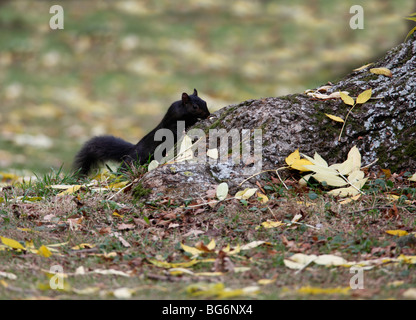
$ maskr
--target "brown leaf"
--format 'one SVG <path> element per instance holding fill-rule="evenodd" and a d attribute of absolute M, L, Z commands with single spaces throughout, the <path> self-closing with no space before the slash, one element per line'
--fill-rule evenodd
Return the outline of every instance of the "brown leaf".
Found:
<path fill-rule="evenodd" d="M 392 176 L 390 169 L 381 169 L 384 174 L 387 180 L 388 179 Z"/>
<path fill-rule="evenodd" d="M 149 225 L 144 219 L 138 218 L 133 218 L 134 223 L 139 226 L 149 227 Z"/>
<path fill-rule="evenodd" d="M 169 220 L 176 219 L 177 217 L 176 213 L 172 212 L 168 212 L 170 213 L 167 213 L 161 216 L 161 218 L 165 220 Z"/>
<path fill-rule="evenodd" d="M 213 271 L 216 272 L 230 272 L 234 270 L 234 265 L 231 260 L 224 251 L 220 250 L 216 259 L 214 263 Z"/>
<path fill-rule="evenodd" d="M 195 245 L 195 249 L 196 248 L 199 250 L 206 252 L 210 252 L 212 251 L 208 248 L 207 247 L 201 240 L 200 242 L 199 242 Z"/>
<path fill-rule="evenodd" d="M 103 227 L 105 228 L 101 228 L 99 231 L 99 233 L 103 235 L 105 234 L 109 234 L 111 231 L 111 227 Z"/>
<path fill-rule="evenodd" d="M 122 223 L 118 225 L 117 229 L 120 230 L 125 230 L 134 229 L 135 227 L 135 225 L 133 224 L 128 224 Z"/>

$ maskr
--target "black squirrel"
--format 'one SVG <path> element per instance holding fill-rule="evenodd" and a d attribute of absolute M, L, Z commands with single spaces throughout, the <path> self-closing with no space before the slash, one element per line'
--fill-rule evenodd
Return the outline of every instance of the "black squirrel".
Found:
<path fill-rule="evenodd" d="M 98 136 L 93 138 L 86 142 L 76 156 L 73 167 L 75 172 L 81 175 L 87 175 L 93 167 L 110 160 L 114 161 L 121 162 L 123 167 L 131 164 L 136 161 L 143 165 L 148 161 L 153 159 L 153 155 L 157 147 L 163 141 L 155 141 L 155 132 L 160 129 L 167 129 L 172 131 L 176 143 L 178 139 L 177 133 L 178 121 L 185 121 L 185 129 L 195 124 L 200 119 L 206 119 L 210 114 L 205 101 L 198 97 L 197 91 L 196 88 L 191 96 L 186 93 L 182 94 L 181 100 L 174 102 L 169 108 L 160 123 L 150 132 L 146 135 L 135 145 L 114 136 Z"/>

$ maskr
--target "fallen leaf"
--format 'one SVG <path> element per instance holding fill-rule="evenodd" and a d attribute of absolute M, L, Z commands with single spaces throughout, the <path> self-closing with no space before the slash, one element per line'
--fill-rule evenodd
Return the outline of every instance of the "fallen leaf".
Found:
<path fill-rule="evenodd" d="M 332 294 L 339 294 L 346 295 L 350 293 L 351 288 L 350 287 L 346 287 L 326 288 L 321 288 L 317 287 L 305 286 L 297 290 L 297 293 L 304 294 L 314 295 L 327 294 L 331 295 Z"/>
<path fill-rule="evenodd" d="M 372 94 L 372 90 L 370 89 L 368 89 L 359 94 L 356 101 L 357 104 L 362 104 L 366 102 L 370 99 Z"/>
<path fill-rule="evenodd" d="M 341 257 L 333 255 L 319 255 L 313 262 L 319 265 L 330 266 L 340 266 L 348 263 L 349 262 Z"/>
<path fill-rule="evenodd" d="M 404 230 L 386 230 L 385 232 L 388 234 L 398 236 L 400 237 L 408 235 L 408 232 Z"/>
<path fill-rule="evenodd" d="M 286 157 L 285 161 L 290 168 L 301 171 L 310 171 L 303 166 L 312 164 L 311 162 L 306 159 L 301 159 L 300 156 L 299 150 L 297 149 L 291 154 L 287 157 Z"/>
<path fill-rule="evenodd" d="M 272 221 L 268 220 L 264 222 L 260 225 L 266 229 L 275 228 L 286 224 L 280 221 Z"/>
<path fill-rule="evenodd" d="M 411 289 L 407 289 L 404 293 L 403 291 L 403 297 L 409 299 L 415 299 L 416 301 L 416 288 L 409 288 Z"/>
<path fill-rule="evenodd" d="M 355 103 L 353 98 L 352 98 L 348 95 L 342 92 L 340 92 L 340 96 L 343 101 L 345 104 L 353 106 Z"/>
<path fill-rule="evenodd" d="M 68 195 L 72 194 L 77 191 L 83 186 L 81 185 L 75 185 L 71 186 L 64 191 L 58 194 L 58 196 Z"/>
<path fill-rule="evenodd" d="M 214 148 L 212 149 L 208 149 L 207 152 L 207 156 L 213 159 L 218 159 L 218 149 Z"/>
<path fill-rule="evenodd" d="M 251 242 L 240 247 L 242 248 L 239 249 L 244 250 L 248 250 L 254 248 L 263 244 L 267 242 L 263 241 L 254 241 L 252 242 Z"/>
<path fill-rule="evenodd" d="M 38 250 L 38 255 L 48 258 L 49 257 L 53 254 L 52 253 L 46 246 L 42 245 Z"/>
<path fill-rule="evenodd" d="M 221 201 L 223 200 L 227 197 L 229 188 L 228 189 L 228 184 L 225 182 L 219 184 L 216 190 L 216 194 L 217 198 Z"/>
<path fill-rule="evenodd" d="M 242 199 L 246 200 L 253 196 L 255 192 L 256 192 L 258 188 L 247 188 L 241 191 L 238 191 L 235 196 L 236 199 Z"/>
<path fill-rule="evenodd" d="M 329 114 L 325 113 L 326 116 L 335 121 L 343 123 L 344 121 L 343 119 L 337 116 L 336 116 Z"/>
<path fill-rule="evenodd" d="M 368 67 L 374 64 L 375 63 L 371 63 L 367 64 L 355 69 L 352 70 L 354 71 L 360 71 L 367 68 Z"/>
<path fill-rule="evenodd" d="M 0 238 L 3 244 L 14 249 L 18 249 L 25 250 L 25 249 L 18 241 L 11 239 L 3 237 L 0 236 Z"/>
<path fill-rule="evenodd" d="M 157 160 L 153 160 L 149 163 L 148 167 L 148 171 L 151 171 L 155 169 L 159 166 L 159 162 Z"/>
<path fill-rule="evenodd" d="M 373 68 L 369 70 L 371 73 L 379 75 L 384 75 L 388 77 L 392 77 L 392 73 L 388 68 L 382 67 L 380 68 Z"/>
<path fill-rule="evenodd" d="M 267 196 L 260 192 L 257 192 L 257 197 L 261 199 L 260 202 L 262 203 L 266 203 L 270 200 L 269 199 Z"/>

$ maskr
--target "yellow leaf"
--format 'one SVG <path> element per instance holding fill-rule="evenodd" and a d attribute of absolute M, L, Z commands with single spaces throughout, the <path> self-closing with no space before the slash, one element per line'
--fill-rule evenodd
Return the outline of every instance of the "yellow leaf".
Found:
<path fill-rule="evenodd" d="M 290 167 L 295 161 L 300 159 L 300 154 L 298 149 L 295 150 L 295 151 L 288 156 L 285 160 L 285 161 Z"/>
<path fill-rule="evenodd" d="M 87 243 L 82 243 L 76 246 L 74 246 L 70 249 L 76 250 L 85 249 L 85 248 L 89 249 L 90 248 L 94 248 L 95 246 L 95 245 Z"/>
<path fill-rule="evenodd" d="M 396 260 L 401 261 L 408 264 L 416 264 L 416 256 L 408 256 L 401 254 L 398 258 L 398 259 Z"/>
<path fill-rule="evenodd" d="M 345 186 L 347 183 L 345 180 L 337 175 L 331 173 L 323 170 L 318 172 L 312 177 L 314 178 L 321 183 L 325 181 L 328 184 L 326 185 L 337 187 Z"/>
<path fill-rule="evenodd" d="M 239 243 L 232 251 L 229 244 L 228 243 L 226 247 L 221 249 L 221 250 L 229 255 L 233 255 L 239 253 L 241 249 Z"/>
<path fill-rule="evenodd" d="M 272 221 L 268 220 L 266 221 L 261 224 L 264 228 L 268 229 L 271 228 L 275 228 L 286 224 L 280 221 Z"/>
<path fill-rule="evenodd" d="M 410 30 L 406 37 L 406 39 L 404 39 L 405 43 L 407 40 L 407 38 L 409 38 L 413 33 L 414 32 L 416 31 L 416 27 L 415 27 L 411 30 Z M 410 20 L 412 19 L 407 19 Z"/>
<path fill-rule="evenodd" d="M 256 282 L 261 285 L 265 285 L 272 284 L 276 282 L 276 279 L 261 279 Z"/>
<path fill-rule="evenodd" d="M 288 165 L 290 168 L 301 171 L 310 171 L 303 166 L 306 165 L 312 164 L 311 162 L 305 159 L 301 159 L 300 156 L 299 150 L 297 149 L 285 159 L 285 161 Z"/>
<path fill-rule="evenodd" d="M 365 69 L 371 65 L 375 64 L 374 63 L 370 63 L 368 64 L 367 64 L 355 69 L 352 70 L 355 71 L 360 71 L 364 69 Z"/>
<path fill-rule="evenodd" d="M 343 164 L 334 164 L 330 166 L 330 168 L 338 170 L 343 176 L 348 175 L 352 172 L 355 171 L 360 170 L 361 166 L 361 155 L 357 147 L 353 146 L 350 150 L 348 154 L 347 160 L 342 163 Z"/>
<path fill-rule="evenodd" d="M 343 119 L 337 116 L 336 116 L 329 114 L 325 113 L 326 116 L 335 121 L 343 123 L 344 121 Z"/>
<path fill-rule="evenodd" d="M 181 243 L 181 247 L 184 251 L 193 255 L 194 256 L 196 256 L 204 252 L 196 248 L 185 245 Z"/>
<path fill-rule="evenodd" d="M 306 159 L 300 159 L 296 161 L 290 166 L 293 169 L 303 172 L 307 171 L 311 171 L 305 167 L 305 165 L 309 165 L 312 163 Z"/>
<path fill-rule="evenodd" d="M 159 267 L 166 268 L 172 268 L 183 267 L 185 268 L 193 265 L 198 263 L 197 259 L 196 261 L 195 259 L 187 262 L 177 263 L 170 263 L 153 259 L 148 259 L 149 262 Z"/>
<path fill-rule="evenodd" d="M 58 196 L 67 195 L 69 195 L 79 190 L 82 186 L 83 185 L 74 185 L 64 191 L 58 194 Z"/>
<path fill-rule="evenodd" d="M 221 276 L 225 274 L 222 272 L 196 272 L 198 273 L 194 273 L 194 275 L 199 276 Z"/>
<path fill-rule="evenodd" d="M 416 173 L 414 174 L 413 175 L 413 176 L 408 179 L 408 180 L 416 182 Z"/>
<path fill-rule="evenodd" d="M 284 263 L 287 268 L 299 270 L 304 268 L 316 259 L 317 259 L 317 255 L 308 255 L 300 253 L 298 253 L 293 255 L 287 259 L 284 259 Z"/>
<path fill-rule="evenodd" d="M 387 76 L 388 77 L 392 77 L 392 73 L 388 68 L 382 67 L 380 68 L 374 68 L 370 69 L 370 72 L 374 74 L 383 75 Z"/>
<path fill-rule="evenodd" d="M 372 92 L 371 89 L 369 89 L 360 93 L 357 98 L 357 103 L 363 104 L 361 103 L 366 103 L 371 97 Z"/>
<path fill-rule="evenodd" d="M 317 287 L 305 286 L 297 290 L 298 293 L 305 294 L 315 295 L 324 294 L 340 294 L 345 295 L 349 294 L 350 290 L 350 287 L 346 287 L 326 288 L 321 288 Z"/>
<path fill-rule="evenodd" d="M 52 254 L 51 252 L 46 246 L 42 245 L 38 250 L 38 255 L 42 256 L 47 258 L 51 256 Z"/>
<path fill-rule="evenodd" d="M 234 289 L 226 288 L 224 284 L 222 283 L 206 284 L 202 283 L 190 284 L 186 289 L 187 293 L 193 296 L 197 296 L 216 297 L 222 299 L 227 299 L 243 295 L 251 295 L 259 293 L 259 287 L 255 286 L 242 288 L 243 289 Z"/>
<path fill-rule="evenodd" d="M 264 241 L 255 241 L 251 242 L 245 245 L 241 246 L 241 250 L 248 250 L 256 247 L 265 243 L 267 242 Z"/>
<path fill-rule="evenodd" d="M 202 283 L 195 283 L 197 284 L 192 284 L 187 287 L 186 288 L 187 293 L 195 296 L 204 295 L 217 295 L 217 294 L 225 289 L 225 287 L 223 283 L 206 284 Z"/>
<path fill-rule="evenodd" d="M 350 151 L 349 150 L 347 161 L 349 158 L 352 163 L 351 164 L 351 170 L 350 172 L 358 170 L 361 168 L 361 155 L 357 147 L 355 146 L 353 146 Z M 347 174 L 349 174 L 348 172 Z"/>
<path fill-rule="evenodd" d="M 408 232 L 404 230 L 389 230 L 385 231 L 385 232 L 391 235 L 399 236 L 400 237 L 408 235 Z"/>
<path fill-rule="evenodd" d="M 363 171 L 357 170 L 352 172 L 348 175 L 348 179 L 350 183 L 354 184 L 354 183 L 363 179 L 364 179 L 364 175 L 365 175 Z"/>
<path fill-rule="evenodd" d="M 189 275 L 194 275 L 194 272 L 185 268 L 172 268 L 167 271 L 172 275 L 175 276 L 186 274 Z"/>
<path fill-rule="evenodd" d="M 215 249 L 216 244 L 214 239 L 213 238 L 207 246 L 208 249 L 211 250 Z"/>
<path fill-rule="evenodd" d="M 266 203 L 270 200 L 269 199 L 267 196 L 260 192 L 257 192 L 257 197 L 262 199 L 259 201 L 262 203 Z"/>
<path fill-rule="evenodd" d="M 25 249 L 18 241 L 11 239 L 3 237 L 0 236 L 1 241 L 2 239 L 3 244 L 10 247 L 14 249 L 18 249 L 25 250 Z"/>
<path fill-rule="evenodd" d="M 257 188 L 247 188 L 242 191 L 237 192 L 235 196 L 236 199 L 242 199 L 246 200 L 250 198 L 257 190 Z"/>
<path fill-rule="evenodd" d="M 366 179 L 363 179 L 353 183 L 354 187 L 353 186 L 344 188 L 340 188 L 329 191 L 328 194 L 335 196 L 344 197 L 350 196 L 353 197 L 361 193 L 359 190 L 362 188 L 368 179 L 369 178 L 364 178 Z"/>
<path fill-rule="evenodd" d="M 338 203 L 342 204 L 346 204 L 351 202 L 354 201 L 358 200 L 361 196 L 361 194 L 359 194 L 353 197 L 349 198 L 348 198 Z"/>
<path fill-rule="evenodd" d="M 107 186 L 108 189 L 120 189 L 124 187 L 128 184 L 128 181 L 123 181 L 121 182 L 113 183 Z"/>
<path fill-rule="evenodd" d="M 113 216 L 120 217 L 118 218 L 123 218 L 124 216 L 119 214 L 118 212 L 114 211 L 113 214 Z"/>
<path fill-rule="evenodd" d="M 345 264 L 349 262 L 347 261 L 341 257 L 333 255 L 319 255 L 313 262 L 319 265 L 330 266 L 340 266 Z"/>
<path fill-rule="evenodd" d="M 34 230 L 33 230 L 29 228 L 17 228 L 18 230 L 26 232 L 39 232 Z"/>
<path fill-rule="evenodd" d="M 342 92 L 340 92 L 340 96 L 343 101 L 345 104 L 353 106 L 355 103 L 353 98 L 352 98 L 348 95 Z"/>
<path fill-rule="evenodd" d="M 304 201 L 296 201 L 297 204 L 307 206 L 305 207 L 316 206 L 316 203 Z"/>

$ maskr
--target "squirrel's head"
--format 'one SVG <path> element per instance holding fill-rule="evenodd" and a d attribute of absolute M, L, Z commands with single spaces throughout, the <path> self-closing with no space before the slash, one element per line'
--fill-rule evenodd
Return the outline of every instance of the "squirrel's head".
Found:
<path fill-rule="evenodd" d="M 194 89 L 194 91 L 192 95 L 188 95 L 187 93 L 182 93 L 182 104 L 185 108 L 185 111 L 187 115 L 191 115 L 196 118 L 205 119 L 210 115 L 206 102 L 198 97 L 198 94 L 196 89 Z"/>

